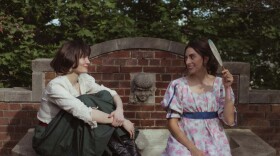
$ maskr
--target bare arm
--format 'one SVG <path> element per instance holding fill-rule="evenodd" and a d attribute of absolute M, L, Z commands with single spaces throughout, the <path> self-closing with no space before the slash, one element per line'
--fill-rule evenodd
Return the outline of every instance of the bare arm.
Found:
<path fill-rule="evenodd" d="M 96 109 L 93 109 L 91 113 L 92 120 L 98 122 L 96 123 L 111 124 L 113 121 L 113 117 L 109 117 L 109 114 L 103 112 Z"/>
<path fill-rule="evenodd" d="M 116 106 L 116 110 L 111 113 L 110 116 L 110 117 L 114 117 L 114 119 L 112 125 L 115 126 L 122 126 L 123 123 L 125 119 L 124 117 L 123 110 L 123 104 L 121 99 L 119 95 L 117 94 L 113 96 L 114 102 Z"/>
<path fill-rule="evenodd" d="M 233 125 L 234 123 L 234 107 L 233 100 L 231 98 L 231 86 L 233 82 L 233 77 L 231 73 L 226 69 L 225 68 L 222 72 L 223 76 L 223 83 L 225 90 L 225 97 L 224 114 L 224 118 L 225 122 L 229 125 Z"/>
<path fill-rule="evenodd" d="M 170 118 L 172 119 L 168 119 L 168 128 L 173 137 L 179 142 L 183 145 L 191 152 L 192 156 L 202 156 L 204 155 L 203 152 L 198 149 L 185 135 L 181 130 L 178 125 L 178 123 L 179 119 L 177 118 Z"/>

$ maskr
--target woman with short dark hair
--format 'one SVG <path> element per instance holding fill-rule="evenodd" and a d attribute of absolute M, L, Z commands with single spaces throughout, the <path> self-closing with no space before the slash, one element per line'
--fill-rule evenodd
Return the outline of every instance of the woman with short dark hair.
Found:
<path fill-rule="evenodd" d="M 168 139 L 167 146 L 162 155 L 165 156 L 229 156 L 231 155 L 229 143 L 222 125 L 220 119 L 226 124 L 232 126 L 236 124 L 234 101 L 234 96 L 231 87 L 233 80 L 232 74 L 226 69 L 222 69 L 222 77 L 217 77 L 216 75 L 218 67 L 218 63 L 215 58 L 211 50 L 207 39 L 203 38 L 189 42 L 185 49 L 184 60 L 187 69 L 186 76 L 174 80 L 169 84 L 161 104 L 167 112 L 168 128 L 171 133 Z"/>
<path fill-rule="evenodd" d="M 58 76 L 49 82 L 43 93 L 40 107 L 37 116 L 39 123 L 35 129 L 35 134 L 33 138 L 33 147 L 38 155 L 67 155 L 84 156 L 93 155 L 105 155 L 106 152 L 116 155 L 139 155 L 133 139 L 135 134 L 134 124 L 128 120 L 124 118 L 122 101 L 119 95 L 115 91 L 96 83 L 94 78 L 87 74 L 90 62 L 88 58 L 90 54 L 90 47 L 80 40 L 70 41 L 63 44 L 56 54 L 50 64 Z"/>

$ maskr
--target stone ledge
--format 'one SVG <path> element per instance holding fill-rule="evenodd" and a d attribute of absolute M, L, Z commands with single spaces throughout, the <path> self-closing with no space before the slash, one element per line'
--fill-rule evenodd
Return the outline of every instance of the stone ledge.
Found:
<path fill-rule="evenodd" d="M 25 102 L 30 102 L 31 100 L 32 95 L 32 91 L 24 88 L 19 87 L 15 87 L 13 88 L 0 88 L 0 101 L 9 102 L 18 102 L 16 101 Z"/>
<path fill-rule="evenodd" d="M 251 131 L 252 130 L 246 129 L 226 129 L 226 133 L 229 139 L 230 144 L 232 152 L 232 156 L 276 156 L 276 150 L 274 149 Z M 141 129 L 137 140 L 136 138 L 136 143 L 141 151 L 142 156 L 153 156 L 160 155 L 164 149 L 166 145 L 168 137 L 170 133 L 167 129 Z M 32 144 L 32 137 L 35 129 L 29 129 L 27 133 L 12 150 L 12 156 L 36 156 L 36 155 L 31 146 Z"/>
<path fill-rule="evenodd" d="M 251 90 L 249 93 L 249 103 L 264 104 L 280 104 L 280 90 Z"/>

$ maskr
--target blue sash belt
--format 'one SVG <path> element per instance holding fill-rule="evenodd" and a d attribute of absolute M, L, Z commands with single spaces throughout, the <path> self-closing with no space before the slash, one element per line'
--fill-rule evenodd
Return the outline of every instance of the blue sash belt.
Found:
<path fill-rule="evenodd" d="M 209 119 L 218 118 L 218 113 L 216 112 L 184 112 L 182 116 L 183 117 L 193 119 Z"/>

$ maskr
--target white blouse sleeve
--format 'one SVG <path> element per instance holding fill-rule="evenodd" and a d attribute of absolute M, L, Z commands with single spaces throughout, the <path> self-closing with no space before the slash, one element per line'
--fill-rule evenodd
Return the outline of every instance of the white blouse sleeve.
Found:
<path fill-rule="evenodd" d="M 70 113 L 74 116 L 84 121 L 84 122 L 89 124 L 92 128 L 97 127 L 97 122 L 92 120 L 91 114 L 92 110 L 92 108 L 91 107 L 87 107 L 85 104 L 75 97 L 69 93 L 70 92 L 66 90 L 62 84 L 56 83 L 51 83 L 47 86 L 46 91 L 46 93 L 48 97 L 48 100 L 55 104 L 62 109 Z"/>
<path fill-rule="evenodd" d="M 116 91 L 106 87 L 102 85 L 100 85 L 96 83 L 94 78 L 91 76 L 87 74 L 85 74 L 83 75 L 84 79 L 83 81 L 84 81 L 86 88 L 87 86 L 87 90 L 86 94 L 93 94 L 103 90 L 106 90 L 107 91 L 113 96 L 117 95 L 117 92 Z"/>

